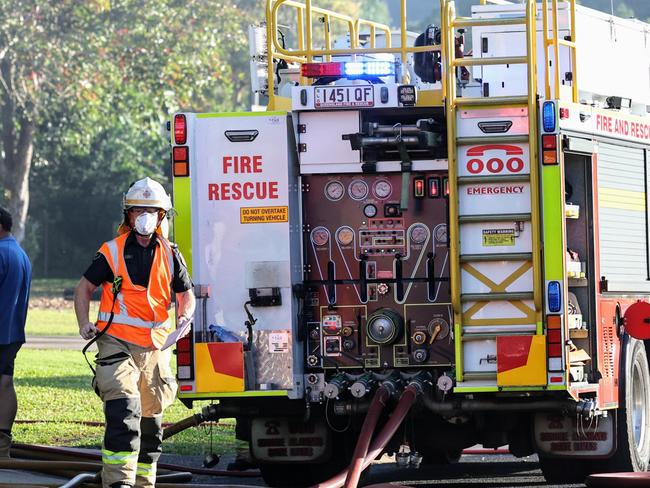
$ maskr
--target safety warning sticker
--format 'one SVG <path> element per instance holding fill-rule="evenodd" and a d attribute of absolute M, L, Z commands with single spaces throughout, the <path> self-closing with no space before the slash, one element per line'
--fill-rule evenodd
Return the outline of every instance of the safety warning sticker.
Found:
<path fill-rule="evenodd" d="M 515 246 L 515 229 L 483 229 L 482 232 L 483 242 L 483 246 Z"/>
<path fill-rule="evenodd" d="M 269 223 L 288 222 L 288 206 L 277 206 L 273 207 L 240 207 L 240 224 L 265 223 Z"/>
<path fill-rule="evenodd" d="M 289 333 L 286 331 L 274 331 L 269 334 L 269 353 L 285 353 L 289 351 Z"/>

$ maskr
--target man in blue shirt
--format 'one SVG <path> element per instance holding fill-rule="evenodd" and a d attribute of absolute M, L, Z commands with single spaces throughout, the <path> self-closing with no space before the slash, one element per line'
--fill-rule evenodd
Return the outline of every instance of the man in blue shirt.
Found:
<path fill-rule="evenodd" d="M 31 280 L 31 265 L 27 256 L 15 239 L 11 236 L 12 218 L 9 212 L 0 207 L 0 458 L 8 457 L 11 444 L 11 431 L 17 410 L 17 398 L 13 383 L 14 362 L 17 352 L 25 341 L 25 325 Z"/>

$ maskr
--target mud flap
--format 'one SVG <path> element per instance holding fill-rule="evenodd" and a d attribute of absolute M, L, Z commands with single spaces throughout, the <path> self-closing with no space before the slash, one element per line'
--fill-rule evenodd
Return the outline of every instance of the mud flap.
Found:
<path fill-rule="evenodd" d="M 330 456 L 331 444 L 330 432 L 323 421 L 316 420 L 305 423 L 300 419 L 270 418 L 256 418 L 251 421 L 251 454 L 259 462 L 285 463 L 290 462 L 313 462 L 326 459 Z"/>
<path fill-rule="evenodd" d="M 535 414 L 534 435 L 537 452 L 545 457 L 568 458 L 607 458 L 612 456 L 616 449 L 616 412 L 610 412 L 607 417 L 599 416 L 590 421 L 582 418 L 568 417 L 557 414 Z"/>

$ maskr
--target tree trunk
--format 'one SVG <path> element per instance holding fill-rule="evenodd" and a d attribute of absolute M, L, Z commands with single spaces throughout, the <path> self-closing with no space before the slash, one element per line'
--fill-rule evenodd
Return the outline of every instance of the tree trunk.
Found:
<path fill-rule="evenodd" d="M 21 122 L 19 139 L 17 144 L 14 164 L 13 186 L 10 190 L 9 207 L 13 217 L 13 226 L 12 233 L 18 242 L 22 242 L 25 236 L 25 227 L 29 204 L 29 177 L 31 166 L 33 153 L 34 125 L 31 121 L 23 120 Z"/>
<path fill-rule="evenodd" d="M 2 135 L 2 152 L 4 152 L 4 158 L 0 160 L 0 176 L 3 182 L 4 194 L 7 202 L 8 210 L 12 215 L 13 221 L 12 235 L 20 242 L 25 238 L 25 225 L 29 203 L 29 174 L 32 161 L 35 126 L 25 107 L 17 107 L 11 92 L 13 88 L 12 81 L 12 64 L 5 56 L 0 63 L 0 70 L 4 83 L 0 108 L 0 131 Z"/>

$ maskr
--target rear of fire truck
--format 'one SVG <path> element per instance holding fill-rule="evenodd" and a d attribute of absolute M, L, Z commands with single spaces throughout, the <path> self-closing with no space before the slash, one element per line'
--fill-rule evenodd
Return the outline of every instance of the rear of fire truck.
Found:
<path fill-rule="evenodd" d="M 172 148 L 175 236 L 192 272 L 198 303 L 192 334 L 177 343 L 179 398 L 189 406 L 196 400 L 213 400 L 212 417 L 238 417 L 237 435 L 248 442 L 267 484 L 303 486 L 331 479 L 330 486 L 354 485 L 361 470 L 382 452 L 396 452 L 399 462 L 414 465 L 456 462 L 465 448 L 477 444 L 494 448 L 506 445 L 516 457 L 538 452 L 547 479 L 570 481 L 598 469 L 645 469 L 650 455 L 648 421 L 634 424 L 629 391 L 619 398 L 619 339 L 613 326 L 599 331 L 595 312 L 590 346 L 571 348 L 571 318 L 565 221 L 565 198 L 558 102 L 564 95 L 577 104 L 576 19 L 589 9 L 553 2 L 475 6 L 469 19 L 456 17 L 453 2 L 441 0 L 441 24 L 416 35 L 407 31 L 406 2 L 402 0 L 400 30 L 288 0 L 268 0 L 266 23 L 251 30 L 251 59 L 254 87 L 269 100 L 267 112 L 174 114 Z M 466 56 L 466 35 L 471 35 L 473 56 Z M 349 466 L 354 448 L 363 463 Z M 319 18 L 323 31 L 314 29 L 311 20 Z"/>

